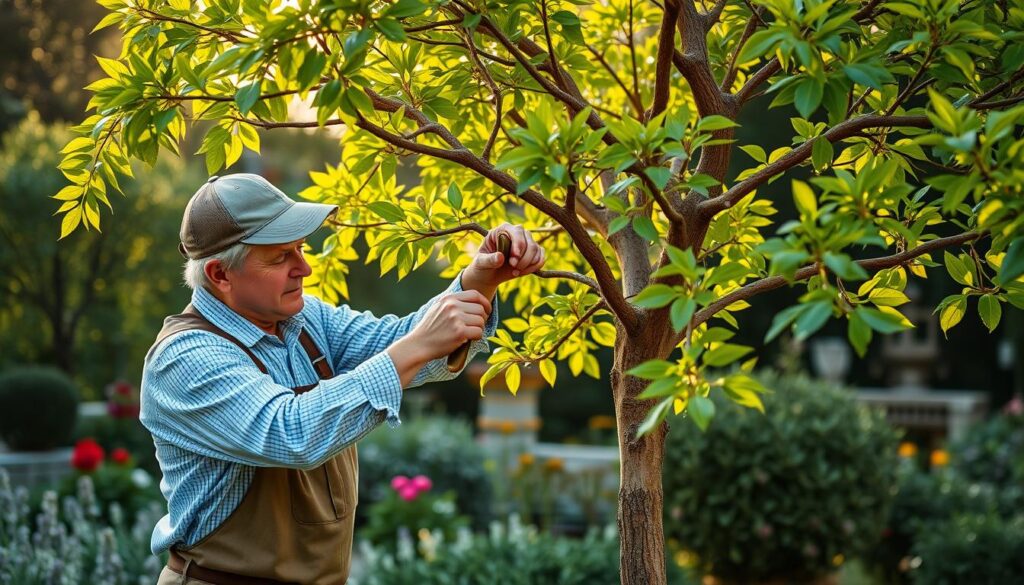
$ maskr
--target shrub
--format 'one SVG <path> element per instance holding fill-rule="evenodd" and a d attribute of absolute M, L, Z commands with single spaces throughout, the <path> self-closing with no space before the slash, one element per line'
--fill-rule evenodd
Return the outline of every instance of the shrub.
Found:
<path fill-rule="evenodd" d="M 888 513 L 896 470 L 896 434 L 881 416 L 855 403 L 845 390 L 802 377 L 783 378 L 762 375 L 762 383 L 773 392 L 765 396 L 766 415 L 721 399 L 713 424 L 703 433 L 690 423 L 677 425 L 669 434 L 664 470 L 666 537 L 697 556 L 699 568 L 727 582 L 746 582 L 775 579 L 808 580 L 834 571 L 842 561 L 860 554 L 880 536 Z"/>
<path fill-rule="evenodd" d="M 458 530 L 468 526 L 468 518 L 457 513 L 454 492 L 449 491 L 442 494 L 431 493 L 432 483 L 426 476 L 417 476 L 411 479 L 404 476 L 397 476 L 391 480 L 392 491 L 386 498 L 374 503 L 368 511 L 368 524 L 359 532 L 358 536 L 369 541 L 376 546 L 395 552 L 397 539 L 402 529 L 416 535 L 422 530 L 437 531 L 450 541 L 454 539 Z"/>
<path fill-rule="evenodd" d="M 83 477 L 78 482 L 76 495 L 59 499 L 56 492 L 50 491 L 43 496 L 39 513 L 33 519 L 28 501 L 28 493 L 24 488 L 12 489 L 5 471 L 0 470 L 0 585 L 49 585 L 55 583 L 101 583 L 113 585 L 146 584 L 155 583 L 166 559 L 151 554 L 149 544 L 153 527 L 163 514 L 162 508 L 155 506 L 142 510 L 134 517 L 128 517 L 116 502 L 104 510 L 97 499 L 91 478 Z M 110 522 L 103 521 L 104 515 L 110 516 Z"/>
<path fill-rule="evenodd" d="M 866 564 L 885 583 L 908 583 L 912 560 L 912 550 L 916 542 L 924 536 L 938 530 L 937 526 L 949 521 L 954 514 L 989 514 L 998 509 L 1000 498 L 990 485 L 968 482 L 948 468 L 928 472 L 921 470 L 914 460 L 901 461 L 892 507 L 880 540 L 865 557 Z"/>
<path fill-rule="evenodd" d="M 352 583 L 359 585 L 503 585 L 538 584 L 581 585 L 619 585 L 619 544 L 613 528 L 590 532 L 583 540 L 555 537 L 521 525 L 517 516 L 511 516 L 508 527 L 496 522 L 491 524 L 489 534 L 473 535 L 467 530 L 462 531 L 455 542 L 448 542 L 436 535 L 422 535 L 415 545 L 409 536 L 394 554 L 364 545 L 361 551 L 366 561 L 365 575 L 351 579 Z M 668 582 L 674 585 L 695 583 L 671 563 L 668 568 Z"/>
<path fill-rule="evenodd" d="M 65 374 L 55 368 L 43 367 L 23 367 L 10 370 L 0 376 L 0 437 L 12 450 L 45 450 L 68 444 L 77 415 L 78 397 L 76 386 Z"/>
<path fill-rule="evenodd" d="M 456 495 L 456 505 L 459 512 L 470 516 L 476 526 L 485 526 L 489 518 L 492 498 L 492 489 L 489 477 L 484 467 L 485 451 L 475 442 L 470 424 L 459 420 L 440 416 L 429 416 L 407 421 L 395 429 L 383 427 L 374 431 L 359 443 L 359 483 L 360 513 L 364 520 L 368 509 L 372 504 L 389 496 L 391 491 L 390 482 L 393 477 L 424 475 L 433 479 L 435 490 L 439 492 L 453 491 Z"/>
<path fill-rule="evenodd" d="M 958 442 L 953 445 L 953 466 L 963 477 L 970 481 L 990 484 L 1000 491 L 1008 508 L 1019 510 L 1024 504 L 1024 414 L 1008 412 L 996 416 L 989 420 L 974 427 Z"/>
<path fill-rule="evenodd" d="M 932 530 L 925 532 L 914 549 L 916 556 L 915 565 L 919 564 L 912 573 L 914 583 L 933 585 L 956 585 L 964 583 L 975 585 L 1000 585 L 1020 582 L 1021 577 L 1024 573 L 1024 516 L 1003 521 L 998 515 L 962 515 L 933 526 Z"/>

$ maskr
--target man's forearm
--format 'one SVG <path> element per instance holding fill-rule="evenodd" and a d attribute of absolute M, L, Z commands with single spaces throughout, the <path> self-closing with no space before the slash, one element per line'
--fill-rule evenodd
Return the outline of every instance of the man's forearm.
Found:
<path fill-rule="evenodd" d="M 483 283 L 472 270 L 471 268 L 468 268 L 460 274 L 462 290 L 475 290 L 481 293 L 486 299 L 493 299 L 496 293 L 497 287 Z"/>
<path fill-rule="evenodd" d="M 400 378 L 402 388 L 407 388 L 417 374 L 430 360 L 424 356 L 416 341 L 407 336 L 391 344 L 386 351 L 394 364 Z"/>

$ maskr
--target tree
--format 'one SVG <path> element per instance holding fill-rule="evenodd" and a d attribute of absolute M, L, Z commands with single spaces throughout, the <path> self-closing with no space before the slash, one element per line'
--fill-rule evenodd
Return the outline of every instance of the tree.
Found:
<path fill-rule="evenodd" d="M 343 208 L 318 260 L 316 290 L 329 297 L 346 294 L 345 263 L 356 260 L 351 243 L 362 236 L 382 269 L 404 276 L 437 253 L 457 270 L 468 262 L 460 248 L 506 218 L 524 222 L 544 238 L 551 269 L 505 290 L 521 317 L 505 319 L 486 379 L 502 373 L 514 393 L 523 367 L 535 365 L 553 383 L 555 360 L 566 360 L 573 374 L 600 375 L 593 350 L 601 344 L 615 347 L 611 377 L 621 453 L 619 513 L 623 583 L 664 583 L 661 468 L 668 413 L 685 414 L 703 428 L 715 414 L 710 391 L 759 409 L 761 387 L 749 376 L 752 348 L 729 342 L 739 312 L 759 293 L 789 285 L 803 290 L 796 304 L 777 315 L 766 339 L 788 329 L 805 339 L 830 319 L 846 320 L 852 346 L 862 354 L 875 333 L 887 334 L 913 326 L 900 312 L 906 280 L 946 272 L 964 288 L 938 305 L 944 330 L 963 318 L 970 300 L 990 329 L 998 323 L 1004 301 L 1024 307 L 1024 240 L 1021 224 L 1024 142 L 1021 138 L 1024 12 L 1017 2 L 924 0 L 837 2 L 828 0 L 664 1 L 504 0 L 291 1 L 209 0 L 202 12 L 186 0 L 100 0 L 110 11 L 100 25 L 119 25 L 124 43 L 119 59 L 99 60 L 110 77 L 92 84 L 94 110 L 67 149 L 63 170 L 73 185 L 60 192 L 63 237 L 79 226 L 100 227 L 100 207 L 130 156 L 152 162 L 160 148 L 175 150 L 190 121 L 212 120 L 201 146 L 211 174 L 259 145 L 254 128 L 345 126 L 340 164 L 312 173 L 307 198 L 335 202 Z M 792 144 L 767 152 L 757 144 L 735 144 L 736 119 L 746 106 L 794 116 Z M 775 202 L 792 197 L 800 217 L 767 234 Z M 396 182 L 397 160 L 407 158 L 419 166 L 420 183 L 407 187 Z M 311 100 L 307 119 L 290 118 L 288 104 L 295 96 Z M 747 168 L 728 173 L 739 147 Z M 807 182 L 793 177 L 801 170 L 816 175 Z"/>
<path fill-rule="evenodd" d="M 50 206 L 39 205 L 39 201 L 68 183 L 56 167 L 61 159 L 60 148 L 74 137 L 66 126 L 42 124 L 34 111 L 3 137 L 0 151 L 0 271 L 6 276 L 0 284 L 0 344 L 6 349 L 0 363 L 50 362 L 82 381 L 87 394 L 141 367 L 141 352 L 136 366 L 125 354 L 145 351 L 152 339 L 154 329 L 169 309 L 182 306 L 184 296 L 175 285 L 182 260 L 175 246 L 161 244 L 176 237 L 180 221 L 177 217 L 190 189 L 201 179 L 178 159 L 162 160 L 159 170 L 128 186 L 133 200 L 120 211 L 132 217 L 132 221 L 117 221 L 102 233 L 79 231 L 59 244 L 51 236 L 61 223 Z"/>

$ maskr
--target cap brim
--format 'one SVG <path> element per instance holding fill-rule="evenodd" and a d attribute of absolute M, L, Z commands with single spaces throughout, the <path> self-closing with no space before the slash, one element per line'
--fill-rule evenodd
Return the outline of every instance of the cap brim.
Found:
<path fill-rule="evenodd" d="M 296 202 L 295 204 L 248 237 L 241 240 L 242 243 L 255 245 L 266 244 L 279 244 L 291 242 L 307 237 L 319 228 L 327 218 L 336 212 L 338 207 L 334 205 L 304 202 Z"/>

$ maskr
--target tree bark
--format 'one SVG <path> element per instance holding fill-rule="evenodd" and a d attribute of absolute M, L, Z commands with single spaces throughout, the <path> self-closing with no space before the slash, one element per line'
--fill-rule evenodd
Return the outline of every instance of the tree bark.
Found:
<path fill-rule="evenodd" d="M 619 327 L 611 379 L 619 437 L 620 471 L 617 523 L 620 536 L 620 577 L 622 585 L 658 585 L 667 583 L 664 549 L 662 467 L 667 427 L 665 423 L 641 438 L 636 438 L 636 431 L 646 417 L 651 406 L 651 401 L 639 401 L 635 398 L 647 385 L 647 381 L 624 374 L 627 370 L 650 359 L 666 357 L 667 352 L 662 352 L 663 341 L 658 339 L 664 328 L 641 326 L 639 336 L 630 337 L 625 329 Z"/>

